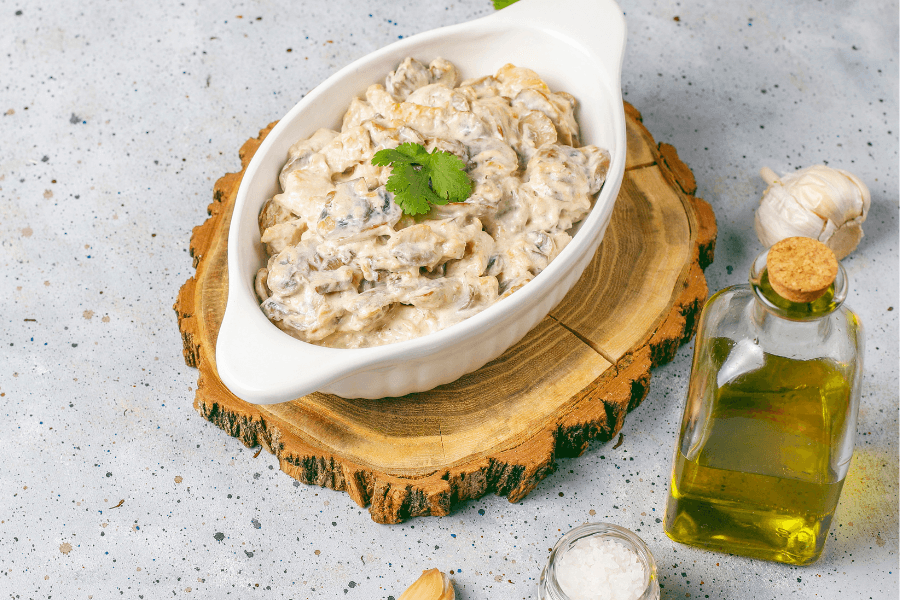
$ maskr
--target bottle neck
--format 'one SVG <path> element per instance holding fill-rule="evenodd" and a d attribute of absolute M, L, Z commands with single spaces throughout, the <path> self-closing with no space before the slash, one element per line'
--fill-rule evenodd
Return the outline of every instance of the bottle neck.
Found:
<path fill-rule="evenodd" d="M 769 280 L 766 265 L 768 249 L 757 256 L 751 267 L 750 272 L 749 282 L 757 301 L 757 321 L 764 322 L 772 317 L 796 322 L 827 321 L 822 318 L 832 313 L 842 305 L 846 297 L 848 280 L 845 270 L 838 262 L 838 272 L 833 283 L 819 298 L 812 302 L 804 303 L 793 302 L 782 297 L 775 292 Z"/>

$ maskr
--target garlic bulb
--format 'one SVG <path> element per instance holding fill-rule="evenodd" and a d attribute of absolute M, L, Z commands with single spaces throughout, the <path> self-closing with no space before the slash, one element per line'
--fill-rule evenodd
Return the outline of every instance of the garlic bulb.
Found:
<path fill-rule="evenodd" d="M 755 230 L 761 243 L 767 248 L 785 238 L 797 236 L 813 238 L 827 245 L 840 260 L 856 248 L 863 235 L 862 224 L 866 219 L 871 200 L 869 190 L 863 182 L 849 172 L 820 165 L 816 165 L 795 172 L 786 174 L 779 178 L 771 169 L 764 167 L 759 173 L 769 185 L 762 198 L 755 217 Z"/>
<path fill-rule="evenodd" d="M 399 600 L 455 600 L 455 592 L 448 575 L 436 569 L 430 569 L 423 572 L 421 576 L 400 596 Z"/>

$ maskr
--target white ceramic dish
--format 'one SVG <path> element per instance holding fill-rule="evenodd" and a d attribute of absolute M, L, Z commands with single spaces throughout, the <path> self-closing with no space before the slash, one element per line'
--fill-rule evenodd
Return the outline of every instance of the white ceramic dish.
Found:
<path fill-rule="evenodd" d="M 365 56 L 336 73 L 304 97 L 270 132 L 249 164 L 238 192 L 228 238 L 228 299 L 216 346 L 217 370 L 222 381 L 237 397 L 255 404 L 271 404 L 295 399 L 317 390 L 349 398 L 381 398 L 428 390 L 479 368 L 525 336 L 571 289 L 597 250 L 607 225 L 622 181 L 626 152 L 625 123 L 620 83 L 626 31 L 623 13 L 613 0 L 522 0 L 485 18 L 412 36 Z M 289 336 L 270 323 L 261 310 L 253 289 L 255 272 L 267 261 L 259 237 L 257 216 L 264 202 L 280 191 L 277 179 L 291 145 L 322 127 L 340 128 L 341 118 L 351 98 L 385 77 L 405 56 L 413 56 L 426 63 L 440 56 L 456 64 L 465 78 L 491 74 L 508 62 L 535 70 L 553 90 L 564 90 L 576 97 L 583 142 L 607 148 L 613 156 L 607 180 L 574 239 L 548 267 L 522 289 L 467 320 L 440 331 L 408 341 L 365 349 L 334 349 L 305 343 Z"/>

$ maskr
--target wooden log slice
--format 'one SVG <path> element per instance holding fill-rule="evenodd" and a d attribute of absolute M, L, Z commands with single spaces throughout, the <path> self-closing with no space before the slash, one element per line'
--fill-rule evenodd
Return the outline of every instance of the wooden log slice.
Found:
<path fill-rule="evenodd" d="M 281 469 L 301 482 L 345 491 L 379 523 L 397 523 L 414 516 L 444 516 L 458 503 L 493 492 L 518 502 L 554 469 L 555 457 L 581 455 L 592 440 L 609 441 L 621 428 L 627 413 L 645 399 L 652 367 L 671 359 L 678 346 L 693 335 L 699 310 L 708 293 L 702 269 L 712 261 L 716 232 L 715 219 L 709 204 L 695 197 L 694 177 L 669 144 L 656 145 L 634 108 L 626 104 L 628 151 L 624 181 L 604 241 L 581 279 L 563 301 L 517 345 L 479 370 L 431 391 L 390 399 L 350 400 L 318 392 L 284 404 L 252 406 L 231 394 L 217 377 L 214 348 L 227 296 L 226 241 L 234 201 L 243 172 L 225 175 L 216 184 L 207 222 L 194 229 L 190 247 L 197 273 L 182 286 L 175 305 L 188 365 L 200 368 L 194 407 L 204 417 L 251 447 L 261 444 L 279 458 Z M 272 124 L 239 150 L 244 169 Z"/>

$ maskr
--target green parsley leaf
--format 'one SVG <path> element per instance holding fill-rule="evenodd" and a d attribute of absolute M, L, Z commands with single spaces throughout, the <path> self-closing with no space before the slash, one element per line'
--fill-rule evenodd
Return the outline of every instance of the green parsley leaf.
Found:
<path fill-rule="evenodd" d="M 431 204 L 442 203 L 441 198 L 432 191 L 429 186 L 428 176 L 419 168 L 408 162 L 394 164 L 392 173 L 387 182 L 386 189 L 394 194 L 394 202 L 401 208 L 403 212 L 410 215 L 425 214 L 429 212 Z"/>
<path fill-rule="evenodd" d="M 493 0 L 494 9 L 499 10 L 505 8 L 516 2 L 518 0 Z"/>
<path fill-rule="evenodd" d="M 386 166 L 394 162 L 409 162 L 423 164 L 428 160 L 429 154 L 422 145 L 415 143 L 407 142 L 394 149 L 384 149 L 377 152 L 373 157 L 372 164 L 378 166 Z"/>
<path fill-rule="evenodd" d="M 378 166 L 392 165 L 392 171 L 385 188 L 394 195 L 394 202 L 408 215 L 425 214 L 429 212 L 431 205 L 443 205 L 449 202 L 462 202 L 471 195 L 472 183 L 465 171 L 465 163 L 456 156 L 451 153 L 435 149 L 429 154 L 422 145 L 415 143 L 404 143 L 394 149 L 384 149 L 377 152 L 372 159 L 372 164 Z"/>
<path fill-rule="evenodd" d="M 472 184 L 465 170 L 465 164 L 461 159 L 452 153 L 440 151 L 430 153 L 430 165 L 431 186 L 435 193 L 446 200 L 442 203 L 451 202 L 462 202 L 470 196 L 472 191 Z"/>

